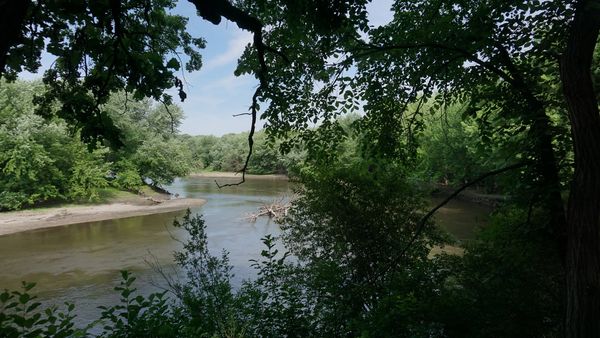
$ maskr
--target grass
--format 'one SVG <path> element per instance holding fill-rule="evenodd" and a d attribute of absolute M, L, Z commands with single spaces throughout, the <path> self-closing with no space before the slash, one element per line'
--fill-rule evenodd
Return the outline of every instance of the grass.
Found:
<path fill-rule="evenodd" d="M 15 211 L 44 212 L 53 209 L 80 206 L 85 206 L 112 203 L 123 203 L 137 200 L 141 198 L 140 194 L 135 193 L 130 191 L 122 190 L 109 186 L 109 187 L 98 189 L 99 198 L 94 201 L 71 201 L 57 200 L 47 201 Z M 143 196 L 148 196 L 155 197 L 161 194 L 148 186 L 144 186 L 139 189 Z"/>
<path fill-rule="evenodd" d="M 103 188 L 98 190 L 99 196 L 99 200 L 91 203 L 94 204 L 98 202 L 103 203 L 111 202 L 117 200 L 128 199 L 133 198 L 138 195 L 134 193 L 129 191 L 122 190 L 112 187 Z M 88 204 L 87 202 L 83 204 Z"/>
<path fill-rule="evenodd" d="M 128 201 L 134 199 L 139 199 L 140 195 L 144 196 L 148 196 L 155 197 L 161 195 L 161 193 L 154 190 L 149 186 L 143 186 L 139 188 L 139 193 L 135 193 L 130 191 L 122 190 L 113 187 L 109 187 L 105 188 L 99 190 L 100 200 L 90 204 L 120 202 Z"/>

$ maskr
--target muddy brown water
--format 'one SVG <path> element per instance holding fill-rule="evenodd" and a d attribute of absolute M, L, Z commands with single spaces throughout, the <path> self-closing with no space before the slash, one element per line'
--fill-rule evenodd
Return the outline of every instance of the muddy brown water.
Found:
<path fill-rule="evenodd" d="M 120 270 L 126 269 L 132 271 L 137 278 L 136 286 L 143 294 L 158 291 L 165 281 L 147 262 L 158 262 L 167 273 L 177 277 L 177 272 L 173 263 L 173 252 L 180 249 L 181 245 L 175 238 L 183 239 L 186 234 L 172 226 L 172 220 L 185 212 L 169 213 L 71 225 L 0 236 L 0 289 L 18 289 L 22 281 L 37 282 L 34 292 L 44 303 L 61 304 L 65 302 L 75 303 L 79 323 L 88 323 L 99 317 L 98 306 L 117 303 L 119 296 L 113 289 L 120 280 Z M 244 279 L 255 276 L 248 260 L 258 257 L 263 247 L 260 239 L 267 234 L 279 234 L 278 226 L 266 218 L 260 218 L 255 224 L 242 220 L 245 214 L 256 210 L 262 203 L 271 201 L 289 192 L 290 184 L 284 180 L 250 179 L 244 185 L 219 189 L 212 178 L 194 177 L 177 180 L 168 190 L 183 197 L 202 198 L 208 200 L 205 205 L 192 209 L 192 213 L 202 213 L 206 223 L 209 247 L 215 254 L 224 249 L 228 251 L 235 276 L 233 283 L 238 285 Z M 458 200 L 450 203 L 436 214 L 436 220 L 459 240 L 472 238 L 477 228 L 485 224 L 490 209 L 472 203 Z M 219 183 L 235 182 L 235 179 L 219 178 Z"/>

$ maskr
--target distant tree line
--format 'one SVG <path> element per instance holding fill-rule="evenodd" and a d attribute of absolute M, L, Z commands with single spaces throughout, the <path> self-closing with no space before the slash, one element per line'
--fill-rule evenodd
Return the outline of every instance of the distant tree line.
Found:
<path fill-rule="evenodd" d="M 191 164 L 194 170 L 207 171 L 221 171 L 230 172 L 240 170 L 244 165 L 248 152 L 248 132 L 226 134 L 220 137 L 209 135 L 192 136 L 186 135 L 179 136 L 187 145 L 191 153 Z M 294 174 L 300 167 L 306 153 L 300 148 L 294 148 L 284 154 L 280 151 L 280 143 L 269 141 L 267 135 L 259 130 L 254 136 L 254 144 L 252 156 L 249 163 L 247 172 L 251 174 Z"/>
<path fill-rule="evenodd" d="M 36 93 L 44 92 L 45 88 L 42 83 L 21 81 L 12 84 L 2 83 L 0 89 L 0 209 L 12 210 L 35 205 L 48 201 L 78 201 L 93 202 L 99 200 L 102 190 L 111 188 L 136 192 L 145 184 L 156 187 L 170 184 L 177 177 L 185 176 L 194 171 L 238 171 L 243 167 L 248 151 L 248 132 L 218 136 L 209 135 L 192 136 L 178 133 L 183 117 L 182 109 L 173 105 L 169 106 L 149 100 L 135 100 L 121 93 L 113 95 L 103 108 L 119 130 L 119 144 L 82 142 L 77 128 L 57 116 L 58 106 L 53 111 L 40 113 L 33 102 Z M 421 182 L 450 185 L 459 185 L 501 164 L 503 155 L 496 146 L 481 147 L 481 134 L 475 120 L 462 119 L 463 109 L 460 105 L 453 105 L 442 115 L 426 117 L 419 121 L 422 125 L 414 155 L 419 164 L 411 172 L 412 178 Z M 320 153 L 309 156 L 304 146 L 291 146 L 270 140 L 264 130 L 254 134 L 254 148 L 247 172 L 251 174 L 285 174 L 297 177 L 309 161 L 323 160 Z M 344 164 L 349 164 L 360 160 L 359 152 L 373 146 L 368 134 L 360 129 L 367 121 L 357 114 L 349 114 L 336 121 L 343 133 L 341 142 L 335 144 L 335 152 Z M 496 180 L 487 180 L 484 188 L 498 193 Z"/>
<path fill-rule="evenodd" d="M 219 137 L 210 135 L 193 136 L 181 134 L 179 130 L 184 114 L 176 105 L 167 105 L 148 99 L 139 100 L 122 93 L 113 94 L 102 108 L 118 130 L 117 139 L 90 142 L 82 140 L 78 126 L 68 122 L 58 114 L 62 107 L 57 104 L 49 111 L 42 111 L 35 103 L 36 98 L 48 89 L 39 81 L 19 81 L 14 83 L 1 82 L 0 87 L 0 193 L 0 210 L 15 210 L 51 202 L 98 202 L 105 192 L 115 189 L 138 192 L 142 186 L 160 187 L 170 184 L 177 177 L 183 177 L 194 171 L 237 171 L 242 168 L 248 152 L 248 133 L 229 134 Z M 254 174 L 292 174 L 300 168 L 306 153 L 297 147 L 282 155 L 276 142 L 268 142 L 264 132 L 259 131 L 254 136 L 255 145 L 248 172 Z"/>

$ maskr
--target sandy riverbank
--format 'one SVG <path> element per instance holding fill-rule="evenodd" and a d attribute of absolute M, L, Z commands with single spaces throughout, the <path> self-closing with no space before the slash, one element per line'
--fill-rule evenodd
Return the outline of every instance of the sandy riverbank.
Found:
<path fill-rule="evenodd" d="M 190 177 L 196 177 L 217 178 L 236 178 L 241 179 L 242 177 L 241 173 L 231 172 L 200 172 L 198 173 L 193 173 L 187 176 Z M 279 174 L 265 174 L 263 175 L 245 174 L 246 179 L 255 179 L 278 180 L 289 180 L 288 176 Z"/>
<path fill-rule="evenodd" d="M 0 213 L 0 236 L 20 232 L 37 229 L 61 226 L 80 223 L 147 215 L 171 212 L 202 205 L 207 202 L 202 199 L 180 198 L 181 199 L 164 200 L 163 202 L 154 204 L 132 203 L 111 203 L 107 204 L 74 206 L 38 209 Z"/>

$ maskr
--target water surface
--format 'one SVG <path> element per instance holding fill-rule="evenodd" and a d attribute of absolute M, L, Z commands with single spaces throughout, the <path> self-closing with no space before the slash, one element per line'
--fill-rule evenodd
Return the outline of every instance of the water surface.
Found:
<path fill-rule="evenodd" d="M 16 289 L 21 285 L 21 281 L 36 282 L 35 292 L 41 299 L 61 304 L 65 301 L 76 303 L 79 319 L 84 322 L 93 320 L 98 316 L 97 306 L 118 301 L 118 295 L 111 290 L 120 282 L 120 270 L 126 269 L 132 271 L 137 278 L 136 287 L 145 294 L 157 290 L 156 285 L 164 284 L 163 278 L 149 266 L 148 261 L 159 263 L 167 273 L 174 274 L 173 251 L 181 249 L 181 244 L 173 238 L 185 239 L 185 232 L 172 226 L 173 219 L 183 215 L 184 211 L 70 225 L 0 236 L 0 288 Z M 206 222 L 209 247 L 216 255 L 224 249 L 230 252 L 229 256 L 236 276 L 235 283 L 254 274 L 247 261 L 258 256 L 262 247 L 261 238 L 268 234 L 278 234 L 279 228 L 267 218 L 262 218 L 253 223 L 242 220 L 246 213 L 255 211 L 263 203 L 269 202 L 289 191 L 288 181 L 262 179 L 248 180 L 244 185 L 219 189 L 211 178 L 186 178 L 179 179 L 167 189 L 181 196 L 206 199 L 207 203 L 200 207 L 191 209 L 192 213 L 202 213 Z M 237 179 L 218 178 L 219 183 L 234 183 Z"/>
<path fill-rule="evenodd" d="M 126 269 L 132 271 L 137 278 L 136 286 L 143 293 L 155 291 L 165 280 L 148 265 L 148 260 L 160 264 L 168 274 L 177 274 L 173 262 L 173 252 L 182 246 L 175 238 L 184 239 L 186 234 L 172 226 L 172 220 L 185 212 L 169 213 L 71 225 L 0 236 L 0 288 L 17 289 L 22 281 L 37 282 L 36 293 L 44 302 L 59 303 L 66 301 L 76 303 L 79 322 L 88 322 L 98 317 L 97 306 L 116 303 L 119 296 L 112 290 L 120 279 L 119 270 Z M 242 220 L 247 213 L 256 211 L 261 204 L 273 201 L 280 196 L 289 193 L 290 185 L 286 180 L 250 179 L 242 185 L 219 189 L 211 178 L 195 177 L 178 180 L 167 189 L 183 197 L 202 198 L 208 200 L 205 205 L 192 209 L 192 213 L 202 213 L 206 222 L 209 248 L 216 254 L 227 249 L 236 276 L 233 282 L 238 284 L 243 279 L 253 276 L 254 272 L 249 266 L 249 260 L 258 257 L 263 247 L 260 239 L 267 234 L 279 234 L 278 226 L 266 218 L 260 218 L 255 224 Z M 471 239 L 478 226 L 484 225 L 489 209 L 464 201 L 453 201 L 436 214 L 436 220 L 459 240 Z M 232 183 L 238 179 L 218 178 L 219 183 Z"/>

